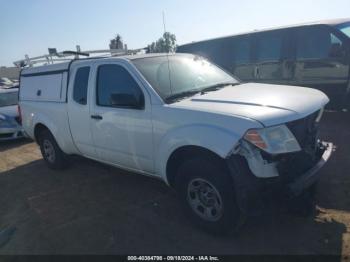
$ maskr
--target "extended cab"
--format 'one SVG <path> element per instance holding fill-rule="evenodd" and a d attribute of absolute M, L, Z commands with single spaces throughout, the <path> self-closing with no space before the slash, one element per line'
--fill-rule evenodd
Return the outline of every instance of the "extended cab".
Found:
<path fill-rule="evenodd" d="M 267 84 L 248 83 L 242 84 L 231 75 L 199 56 L 180 54 L 156 54 L 106 58 L 80 59 L 64 63 L 22 69 L 20 80 L 20 105 L 23 126 L 27 134 L 38 142 L 43 156 L 49 167 L 57 169 L 65 167 L 69 155 L 79 155 L 138 173 L 160 178 L 177 191 L 188 215 L 206 230 L 223 233 L 228 232 L 238 224 L 241 216 L 253 214 L 259 209 L 264 190 L 273 185 L 283 190 L 288 197 L 299 196 L 317 181 L 319 175 L 318 171 L 332 154 L 332 144 L 318 140 L 318 126 L 324 107 L 329 100 L 323 92 L 314 89 Z"/>

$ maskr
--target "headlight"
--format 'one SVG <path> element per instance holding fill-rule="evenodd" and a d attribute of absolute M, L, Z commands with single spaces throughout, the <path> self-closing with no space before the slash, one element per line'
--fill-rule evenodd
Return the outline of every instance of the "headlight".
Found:
<path fill-rule="evenodd" d="M 244 136 L 244 139 L 248 141 L 257 147 L 271 154 L 287 153 L 290 152 L 300 151 L 301 149 L 296 139 L 289 129 L 284 125 L 275 126 L 266 128 L 258 129 L 254 129 L 248 130 Z"/>

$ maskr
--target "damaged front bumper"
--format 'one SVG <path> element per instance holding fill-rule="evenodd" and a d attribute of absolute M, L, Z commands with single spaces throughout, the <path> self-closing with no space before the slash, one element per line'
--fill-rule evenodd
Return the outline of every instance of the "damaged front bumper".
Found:
<path fill-rule="evenodd" d="M 268 177 L 264 176 L 258 177 L 254 174 L 256 170 L 252 170 L 252 165 L 248 163 L 246 156 L 240 155 L 231 155 L 227 160 L 228 166 L 235 183 L 235 187 L 237 203 L 244 214 L 251 215 L 256 215 L 261 213 L 263 206 L 263 200 L 266 194 L 273 194 L 278 193 L 283 195 L 287 198 L 291 198 L 299 196 L 314 184 L 320 177 L 322 173 L 318 172 L 329 159 L 334 149 L 333 143 L 319 142 L 311 156 L 309 152 L 302 151 L 294 154 L 288 154 L 279 156 L 273 159 L 274 163 L 273 168 L 276 172 L 274 176 Z M 270 165 L 269 161 L 273 161 L 264 159 L 266 166 Z"/>
<path fill-rule="evenodd" d="M 306 189 L 313 185 L 319 178 L 321 174 L 321 173 L 318 172 L 324 165 L 329 159 L 334 149 L 334 145 L 331 143 L 322 142 L 321 146 L 323 153 L 317 163 L 310 169 L 300 176 L 294 181 L 289 184 L 288 185 L 288 192 L 291 197 L 295 197 L 299 195 Z"/>

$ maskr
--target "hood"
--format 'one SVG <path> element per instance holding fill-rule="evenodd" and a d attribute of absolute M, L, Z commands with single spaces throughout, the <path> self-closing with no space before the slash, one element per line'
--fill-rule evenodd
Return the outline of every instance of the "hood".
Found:
<path fill-rule="evenodd" d="M 327 96 L 319 90 L 295 86 L 276 85 L 270 84 L 248 83 L 235 86 L 228 86 L 219 90 L 206 93 L 202 95 L 199 94 L 190 98 L 182 100 L 176 103 L 171 106 L 218 113 L 233 115 L 252 119 L 260 122 L 265 126 L 270 126 L 295 120 L 306 116 L 322 108 L 327 104 L 329 100 Z"/>
<path fill-rule="evenodd" d="M 18 112 L 17 105 L 10 105 L 12 106 L 8 106 L 0 107 L 0 115 L 4 115 L 4 116 L 13 118 L 18 116 Z"/>

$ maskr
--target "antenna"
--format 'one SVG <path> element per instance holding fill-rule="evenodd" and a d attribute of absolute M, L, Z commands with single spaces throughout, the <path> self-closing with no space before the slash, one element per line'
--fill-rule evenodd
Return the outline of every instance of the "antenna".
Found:
<path fill-rule="evenodd" d="M 162 14 L 163 20 L 163 24 L 164 34 L 166 31 L 166 27 L 165 18 L 165 14 L 163 10 Z"/>
<path fill-rule="evenodd" d="M 167 59 L 168 69 L 169 85 L 171 94 L 173 94 L 172 85 L 171 78 L 171 74 L 170 63 L 168 55 L 169 55 L 169 49 L 166 55 Z M 164 35 L 166 32 L 166 26 L 165 19 L 165 15 L 164 11 L 162 13 L 163 21 Z"/>

